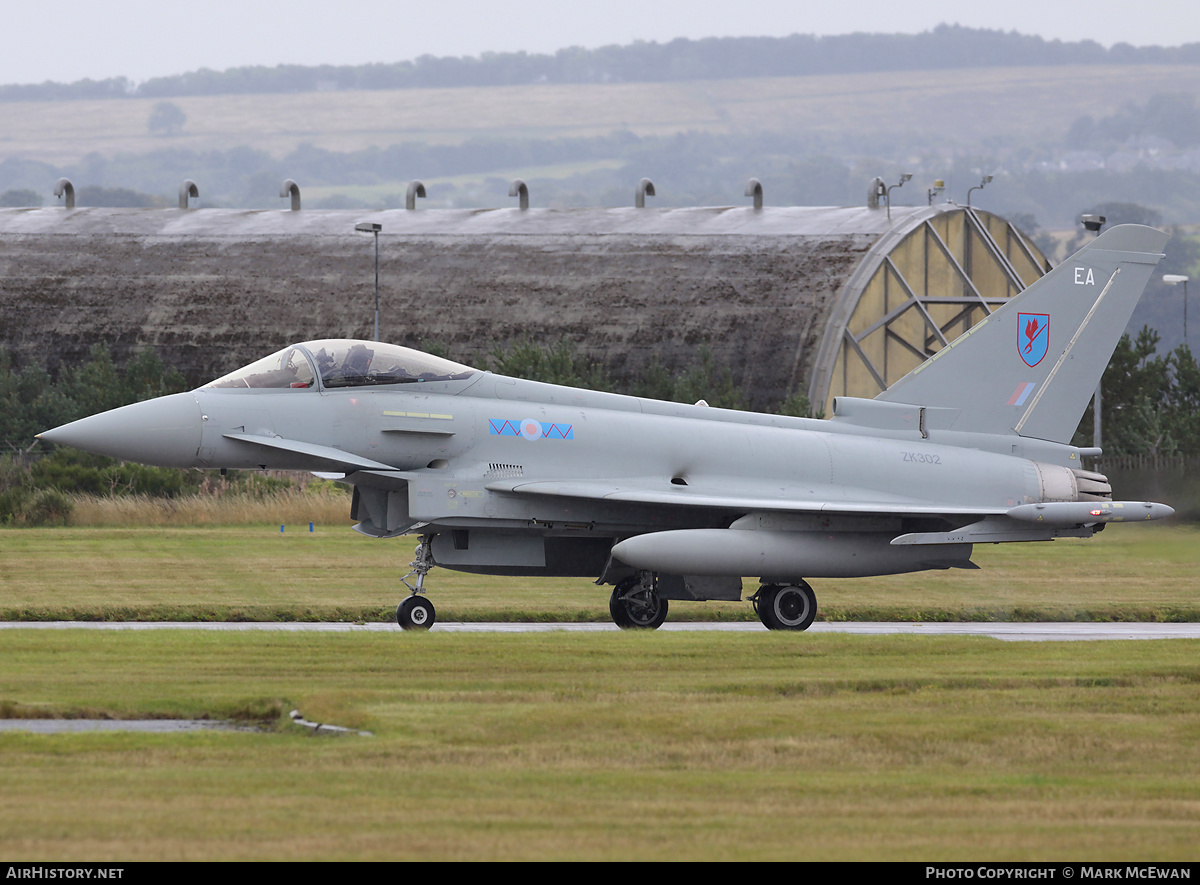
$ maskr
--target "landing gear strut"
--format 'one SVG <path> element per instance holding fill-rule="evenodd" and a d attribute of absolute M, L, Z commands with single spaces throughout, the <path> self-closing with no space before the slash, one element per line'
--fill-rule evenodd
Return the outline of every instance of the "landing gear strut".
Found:
<path fill-rule="evenodd" d="M 783 586 L 772 584 L 763 585 L 752 599 L 755 610 L 763 624 L 770 630 L 785 630 L 802 631 L 807 629 L 814 620 L 817 608 L 815 594 L 810 586 L 804 581 L 800 581 L 796 584 Z"/>
<path fill-rule="evenodd" d="M 656 591 L 657 579 L 651 572 L 640 572 L 635 576 L 627 578 L 617 584 L 610 598 L 610 613 L 614 622 L 623 629 L 657 629 L 665 620 L 668 609 L 667 600 L 660 597 Z"/>
<path fill-rule="evenodd" d="M 434 566 L 431 548 L 433 535 L 423 535 L 415 551 L 416 558 L 410 564 L 410 572 L 402 579 L 402 583 L 411 591 L 411 595 L 400 603 L 396 612 L 397 623 L 405 630 L 420 630 L 432 627 L 436 619 L 436 612 L 432 602 L 422 595 L 425 577 Z M 408 582 L 415 576 L 415 583 Z"/>

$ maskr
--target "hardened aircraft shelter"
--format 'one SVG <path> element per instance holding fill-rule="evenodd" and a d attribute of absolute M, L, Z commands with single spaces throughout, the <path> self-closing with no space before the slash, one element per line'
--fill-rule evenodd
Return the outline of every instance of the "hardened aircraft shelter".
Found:
<path fill-rule="evenodd" d="M 789 393 L 802 392 L 827 413 L 834 395 L 873 396 L 1050 269 L 1044 254 L 1009 221 L 988 212 L 948 203 L 925 207 L 747 207 L 564 209 L 265 210 L 64 208 L 0 209 L 0 343 L 18 365 L 56 366 L 85 359 L 92 344 L 107 343 L 118 360 L 139 348 L 151 347 L 196 385 L 297 340 L 373 336 L 375 239 L 354 229 L 361 224 L 378 224 L 380 338 L 442 353 L 462 362 L 484 363 L 491 347 L 519 342 L 569 342 L 578 353 L 602 364 L 616 381 L 652 370 L 685 371 L 709 354 L 715 367 L 727 367 L 754 409 L 776 408 Z"/>

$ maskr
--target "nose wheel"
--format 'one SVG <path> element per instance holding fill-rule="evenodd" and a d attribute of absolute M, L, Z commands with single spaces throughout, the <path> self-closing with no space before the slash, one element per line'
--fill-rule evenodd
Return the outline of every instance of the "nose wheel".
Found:
<path fill-rule="evenodd" d="M 411 591 L 411 595 L 400 603 L 396 611 L 396 621 L 403 630 L 426 630 L 434 625 L 436 618 L 435 607 L 429 599 L 422 595 L 425 577 L 434 566 L 431 548 L 433 535 L 423 535 L 416 549 L 414 561 L 410 563 L 410 572 L 402 579 L 402 583 Z M 410 583 L 409 579 L 415 576 L 415 581 Z"/>
<path fill-rule="evenodd" d="M 405 599 L 397 608 L 396 617 L 398 623 L 404 630 L 424 630 L 432 627 L 436 619 L 436 613 L 432 602 L 423 596 L 414 595 Z"/>

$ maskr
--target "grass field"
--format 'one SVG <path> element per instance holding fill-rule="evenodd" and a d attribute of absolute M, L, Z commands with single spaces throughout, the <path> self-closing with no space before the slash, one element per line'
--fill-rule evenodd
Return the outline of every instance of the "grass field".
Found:
<path fill-rule="evenodd" d="M 261 731 L 173 733 L 0 734 L 0 855 L 11 860 L 421 859 L 510 860 L 1200 860 L 1200 641 L 1006 643 L 984 638 L 753 633 L 321 634 L 0 629 L 0 717 L 215 718 L 260 724 Z M 0 530 L 0 617 L 389 617 L 412 540 L 372 541 L 337 525 L 227 528 Z M 1091 542 L 978 547 L 982 570 L 815 584 L 825 616 L 961 616 L 1196 617 L 1197 530 L 1182 527 L 1113 526 Z M 442 619 L 524 617 L 607 620 L 607 591 L 585 582 L 471 577 L 437 570 L 430 580 Z M 312 737 L 286 722 L 293 707 L 311 719 L 370 731 L 372 736 Z M 710 603 L 672 608 L 673 617 L 752 618 L 748 604 Z"/>
<path fill-rule="evenodd" d="M 310 719 L 369 729 L 373 737 L 313 738 L 291 730 L 165 735 L 0 733 L 0 854 L 11 860 L 383 859 L 832 860 L 1197 860 L 1200 856 L 1200 643 L 1190 640 L 1010 644 L 981 638 L 857 637 L 804 634 L 314 634 L 108 633 L 69 631 L 0 631 L 0 715 L 266 716 L 297 707 Z"/>
<path fill-rule="evenodd" d="M 281 534 L 278 522 L 237 527 L 0 529 L 0 620 L 24 619 L 263 620 L 389 620 L 402 596 L 399 580 L 412 557 L 416 539 L 374 540 L 355 534 L 346 524 L 318 524 L 310 535 L 302 515 Z M 979 545 L 974 549 L 979 571 L 954 570 L 868 579 L 813 581 L 821 618 L 864 620 L 1200 620 L 1200 530 L 1186 526 L 1112 526 L 1092 539 L 1032 544 Z M 608 621 L 608 590 L 581 578 L 504 578 L 470 575 L 436 569 L 427 584 L 441 620 Z M 671 619 L 754 620 L 749 603 L 672 603 Z M 747 581 L 745 596 L 756 586 Z"/>
<path fill-rule="evenodd" d="M 204 151 L 245 144 L 281 157 L 305 143 L 332 150 L 350 151 L 405 142 L 458 143 L 474 137 L 590 137 L 624 129 L 646 137 L 691 131 L 734 132 L 803 132 L 833 139 L 873 127 L 890 135 L 926 132 L 936 124 L 940 144 L 975 145 L 1001 132 L 1016 145 L 1060 141 L 1073 121 L 1084 113 L 1100 118 L 1157 92 L 1197 92 L 1196 66 L 1124 65 L 975 69 L 770 78 L 591 85 L 544 85 L 172 98 L 188 117 L 182 133 L 169 137 L 149 134 L 146 124 L 156 99 L 0 103 L 0 149 L 6 157 L 33 159 L 54 164 L 76 163 L 86 154 L 144 153 L 165 147 Z"/>

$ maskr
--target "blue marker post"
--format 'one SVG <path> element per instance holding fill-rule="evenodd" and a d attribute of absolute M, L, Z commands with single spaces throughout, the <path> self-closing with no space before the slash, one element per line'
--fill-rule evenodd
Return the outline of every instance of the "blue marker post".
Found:
<path fill-rule="evenodd" d="M 309 532 L 313 534 L 314 528 L 314 524 L 311 520 L 309 523 Z"/>

